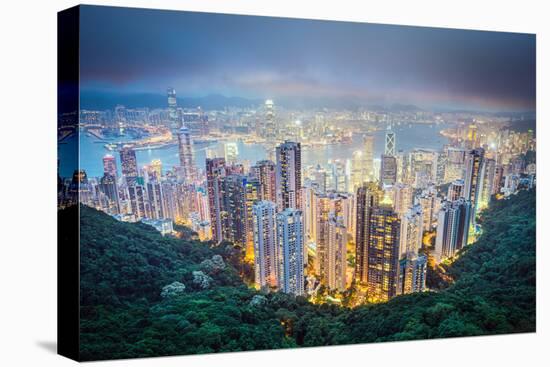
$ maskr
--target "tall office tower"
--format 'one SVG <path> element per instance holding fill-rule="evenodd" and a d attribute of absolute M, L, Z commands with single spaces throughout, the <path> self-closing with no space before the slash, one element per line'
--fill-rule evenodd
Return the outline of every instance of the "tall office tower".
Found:
<path fill-rule="evenodd" d="M 161 183 L 162 189 L 162 193 L 164 213 L 164 217 L 174 219 L 172 220 L 176 221 L 183 219 L 178 216 L 177 201 L 177 191 L 176 184 L 170 180 L 166 180 Z"/>
<path fill-rule="evenodd" d="M 412 255 L 400 260 L 399 267 L 399 273 L 397 291 L 397 295 L 408 294 L 416 292 L 422 292 L 426 290 L 427 257 L 424 255 Z"/>
<path fill-rule="evenodd" d="M 182 178 L 187 184 L 192 183 L 195 177 L 194 173 L 195 171 L 194 163 L 193 158 L 193 153 L 192 142 L 189 129 L 187 127 L 183 127 L 179 129 L 178 136 L 178 140 L 179 158 L 181 170 Z"/>
<path fill-rule="evenodd" d="M 287 208 L 276 215 L 276 228 L 278 259 L 279 266 L 278 267 L 279 288 L 282 292 L 297 295 L 304 295 L 304 276 L 303 245 L 302 211 L 292 208 Z"/>
<path fill-rule="evenodd" d="M 470 226 L 475 225 L 475 217 L 478 211 L 480 198 L 483 185 L 485 160 L 484 157 L 484 148 L 478 148 L 469 151 L 466 157 L 465 170 L 465 186 L 464 197 L 472 203 L 472 208 L 470 222 Z"/>
<path fill-rule="evenodd" d="M 457 200 L 461 197 L 464 197 L 464 180 L 462 179 L 457 179 L 452 182 L 448 187 L 447 200 L 452 202 L 453 201 Z"/>
<path fill-rule="evenodd" d="M 446 158 L 445 177 L 444 182 L 451 182 L 455 180 L 464 178 L 464 167 L 466 156 L 466 152 L 463 148 L 447 147 L 446 152 Z"/>
<path fill-rule="evenodd" d="M 228 163 L 232 164 L 237 162 L 239 153 L 238 146 L 236 142 L 228 142 L 224 143 L 224 155 L 227 163 Z"/>
<path fill-rule="evenodd" d="M 206 158 L 207 189 L 209 205 L 210 218 L 210 222 L 212 233 L 212 238 L 215 243 L 219 243 L 223 240 L 222 223 L 221 215 L 222 209 L 222 189 L 221 185 L 223 177 L 226 175 L 226 167 L 224 158 Z"/>
<path fill-rule="evenodd" d="M 385 146 L 384 155 L 391 156 L 395 157 L 396 153 L 396 137 L 395 133 L 391 128 L 391 124 L 389 124 L 385 135 Z"/>
<path fill-rule="evenodd" d="M 159 183 L 162 177 L 162 163 L 160 159 L 155 159 L 151 161 L 150 168 L 151 172 L 153 172 L 156 180 Z"/>
<path fill-rule="evenodd" d="M 392 187 L 393 195 L 394 210 L 400 215 L 404 214 L 409 210 L 412 205 L 412 199 L 413 191 L 411 186 L 406 184 L 398 183 Z"/>
<path fill-rule="evenodd" d="M 396 183 L 397 177 L 397 166 L 396 157 L 389 155 L 381 155 L 380 182 L 380 186 L 392 185 Z"/>
<path fill-rule="evenodd" d="M 180 127 L 180 123 L 178 115 L 177 106 L 176 92 L 174 88 L 168 88 L 167 90 L 168 108 L 168 112 L 171 125 L 172 128 L 176 128 Z"/>
<path fill-rule="evenodd" d="M 351 188 L 353 192 L 359 187 L 366 181 L 366 178 L 363 155 L 364 154 L 361 150 L 357 150 L 352 153 L 351 178 Z"/>
<path fill-rule="evenodd" d="M 393 297 L 397 294 L 397 286 L 399 266 L 400 230 L 401 222 L 398 216 L 390 206 L 380 205 L 381 206 L 371 208 L 367 227 L 368 235 L 368 267 L 367 284 L 369 296 L 376 301 L 386 301 Z"/>
<path fill-rule="evenodd" d="M 263 160 L 258 162 L 251 169 L 255 177 L 259 178 L 260 186 L 260 196 L 261 200 L 265 200 L 269 201 L 276 202 L 276 168 L 275 163 L 269 160 Z"/>
<path fill-rule="evenodd" d="M 246 230 L 247 226 L 246 197 L 246 187 L 247 181 L 246 176 L 238 174 L 232 174 L 222 178 L 221 187 L 222 185 L 222 210 L 221 214 L 223 239 L 231 242 L 235 245 L 245 248 L 246 244 L 247 234 Z"/>
<path fill-rule="evenodd" d="M 128 195 L 130 203 L 131 211 L 136 221 L 147 217 L 146 208 L 146 191 L 141 180 L 137 180 L 135 184 L 128 186 Z"/>
<path fill-rule="evenodd" d="M 273 288 L 278 287 L 278 258 L 277 249 L 275 220 L 276 216 L 276 203 L 268 201 L 260 201 L 252 206 L 253 220 L 254 248 L 255 282 L 257 288 L 271 287 Z"/>
<path fill-rule="evenodd" d="M 302 183 L 301 176 L 301 147 L 300 143 L 287 141 L 276 147 L 276 194 L 278 209 L 281 211 L 287 208 L 293 208 L 300 209 L 301 203 L 301 187 Z"/>
<path fill-rule="evenodd" d="M 368 243 L 369 235 L 368 228 L 371 208 L 378 206 L 382 193 L 379 188 L 373 181 L 362 185 L 357 191 L 355 200 L 356 202 L 356 233 L 355 237 L 356 249 L 356 260 L 355 277 L 356 281 L 366 284 L 368 273 Z"/>
<path fill-rule="evenodd" d="M 437 197 L 437 193 L 436 189 L 432 185 L 426 189 L 422 191 L 420 195 L 415 198 L 415 203 L 420 204 L 422 208 L 423 218 L 423 231 L 432 231 L 434 228 L 441 203 L 440 199 Z"/>
<path fill-rule="evenodd" d="M 437 262 L 450 257 L 454 256 L 456 252 L 462 248 L 468 243 L 469 223 L 471 207 L 471 203 L 463 198 L 461 198 L 453 202 L 445 201 L 439 213 L 437 230 L 435 248 L 434 254 Z"/>
<path fill-rule="evenodd" d="M 165 211 L 164 212 L 162 185 L 158 182 L 152 181 L 147 183 L 146 187 L 147 189 L 147 197 L 149 205 L 149 213 L 148 217 L 152 219 L 163 219 Z"/>
<path fill-rule="evenodd" d="M 346 166 L 344 161 L 340 160 L 334 160 L 330 165 L 331 174 L 330 179 L 330 189 L 337 192 L 347 192 L 349 185 L 349 177 L 346 171 Z"/>
<path fill-rule="evenodd" d="M 401 223 L 400 246 L 400 259 L 411 254 L 416 255 L 422 244 L 422 237 L 423 233 L 422 229 L 423 225 L 422 207 L 420 205 L 416 205 L 411 208 L 402 216 Z"/>
<path fill-rule="evenodd" d="M 365 171 L 364 176 L 364 180 L 369 181 L 375 181 L 374 170 L 374 162 L 373 164 L 374 156 L 374 135 L 369 134 L 364 137 L 364 152 L 363 156 L 364 162 L 364 169 Z"/>
<path fill-rule="evenodd" d="M 122 175 L 126 178 L 126 182 L 129 186 L 135 184 L 138 176 L 138 169 L 136 155 L 135 151 L 129 146 L 125 145 L 120 151 L 120 156 L 122 171 Z"/>
<path fill-rule="evenodd" d="M 479 201 L 479 209 L 482 210 L 488 207 L 493 193 L 493 188 L 496 170 L 496 161 L 493 159 L 485 159 L 484 169 L 483 182 L 482 181 L 481 193 Z"/>
<path fill-rule="evenodd" d="M 273 100 L 269 99 L 265 101 L 265 123 L 264 127 L 259 131 L 262 131 L 264 138 L 272 140 L 272 141 L 276 139 L 276 135 L 275 112 L 274 104 Z"/>
<path fill-rule="evenodd" d="M 196 199 L 196 203 L 195 207 L 201 221 L 209 221 L 210 219 L 208 201 L 208 196 L 206 191 L 204 187 L 196 187 L 195 195 Z"/>
<path fill-rule="evenodd" d="M 118 176 L 117 170 L 116 159 L 113 155 L 108 154 L 103 157 L 103 169 L 104 175 L 109 175 L 115 178 L 115 180 Z"/>
<path fill-rule="evenodd" d="M 331 214 L 328 223 L 328 238 L 326 252 L 325 279 L 324 281 L 328 288 L 332 290 L 337 290 L 344 291 L 346 288 L 346 272 L 347 258 L 346 254 L 347 234 L 347 229 L 338 218 Z"/>
<path fill-rule="evenodd" d="M 246 183 L 245 187 L 246 223 L 246 258 L 250 260 L 254 257 L 254 237 L 253 226 L 254 228 L 253 208 L 254 204 L 261 200 L 260 197 L 260 183 L 258 178 L 254 177 L 248 177 Z"/>
<path fill-rule="evenodd" d="M 110 214 L 120 214 L 119 198 L 117 185 L 115 176 L 105 173 L 103 177 L 101 178 L 98 186 L 100 191 L 104 194 L 107 199 L 106 204 L 102 210 Z"/>

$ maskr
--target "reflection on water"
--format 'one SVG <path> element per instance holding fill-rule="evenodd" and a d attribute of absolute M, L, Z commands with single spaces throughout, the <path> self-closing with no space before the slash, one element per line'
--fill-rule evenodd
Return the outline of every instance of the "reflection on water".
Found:
<path fill-rule="evenodd" d="M 435 149 L 440 149 L 448 140 L 438 133 L 449 125 L 442 124 L 437 125 L 411 125 L 397 126 L 395 130 L 397 139 L 397 149 L 406 152 L 416 148 Z M 317 147 L 305 147 L 302 156 L 304 166 L 318 164 L 324 165 L 330 159 L 351 159 L 353 151 L 362 148 L 362 135 L 354 135 L 352 142 L 348 144 L 332 145 Z M 87 134 L 81 134 L 80 157 L 80 166 L 87 171 L 88 177 L 98 177 L 103 176 L 102 159 L 105 154 L 111 154 L 117 157 L 119 171 L 120 164 L 118 152 L 106 150 L 104 143 Z M 164 148 L 145 150 L 137 150 L 136 155 L 140 166 L 150 163 L 154 159 L 161 159 L 164 171 L 179 163 L 177 145 Z M 71 139 L 76 139 L 76 135 L 69 138 L 59 146 L 60 170 L 61 175 L 65 177 L 71 176 L 77 159 L 71 152 L 70 147 Z M 240 161 L 248 160 L 252 163 L 267 158 L 267 153 L 263 145 L 238 143 Z M 199 167 L 203 168 L 206 156 L 206 148 L 214 149 L 219 152 L 223 152 L 222 141 L 211 145 L 199 144 L 194 146 L 195 162 Z M 385 131 L 375 132 L 375 158 L 380 156 L 383 152 Z"/>

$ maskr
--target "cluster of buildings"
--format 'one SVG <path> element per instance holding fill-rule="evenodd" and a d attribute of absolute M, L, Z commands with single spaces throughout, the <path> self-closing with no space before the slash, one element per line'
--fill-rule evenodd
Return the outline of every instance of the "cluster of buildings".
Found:
<path fill-rule="evenodd" d="M 384 151 L 379 160 L 374 157 L 374 137 L 366 133 L 362 147 L 346 162 L 334 161 L 327 167 L 303 167 L 301 142 L 289 140 L 275 144 L 270 159 L 263 159 L 249 166 L 238 163 L 236 147 L 226 146 L 225 156 L 206 158 L 203 170 L 196 166 L 193 154 L 193 136 L 184 116 L 178 112 L 174 90 L 168 90 L 168 115 L 178 139 L 179 166 L 163 171 L 160 160 L 140 167 L 132 147 L 123 147 L 119 152 L 120 176 L 115 156 L 107 155 L 103 158 L 104 175 L 99 178 L 89 178 L 82 169 L 60 184 L 63 197 L 69 200 L 77 194 L 80 201 L 126 221 L 145 221 L 167 234 L 172 230 L 172 222 L 188 225 L 203 239 L 219 243 L 227 241 L 243 249 L 245 260 L 254 264 L 256 288 L 300 295 L 313 294 L 322 285 L 331 291 L 342 292 L 354 285 L 364 290 L 366 300 L 373 302 L 386 301 L 397 295 L 425 291 L 429 252 L 436 263 L 449 259 L 475 238 L 477 231 L 476 217 L 493 199 L 510 195 L 524 187 L 534 187 L 536 177 L 535 165 L 526 158 L 526 153 L 534 148 L 534 136 L 499 130 L 479 135 L 474 124 L 468 125 L 462 137 L 453 140 L 439 151 L 420 149 L 405 152 L 398 150 L 398 135 L 389 127 L 385 134 Z M 265 103 L 265 128 L 260 134 L 275 140 L 277 125 L 272 100 Z M 435 246 L 430 252 L 422 249 L 427 233 L 435 237 Z"/>

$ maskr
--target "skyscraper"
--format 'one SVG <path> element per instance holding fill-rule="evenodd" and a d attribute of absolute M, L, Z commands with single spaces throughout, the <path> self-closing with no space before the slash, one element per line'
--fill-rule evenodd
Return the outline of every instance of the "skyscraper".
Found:
<path fill-rule="evenodd" d="M 110 214 L 119 214 L 120 210 L 119 201 L 118 189 L 117 184 L 115 177 L 107 173 L 100 179 L 99 190 L 105 195 L 106 199 L 105 206 L 103 206 L 103 210 Z"/>
<path fill-rule="evenodd" d="M 176 92 L 174 88 L 168 88 L 167 91 L 168 109 L 169 117 L 171 124 L 172 128 L 176 128 L 180 127 L 180 122 L 178 117 Z"/>
<path fill-rule="evenodd" d="M 391 128 L 391 124 L 389 124 L 385 135 L 385 146 L 384 155 L 389 156 L 395 157 L 396 153 L 396 137 L 395 133 Z"/>
<path fill-rule="evenodd" d="M 304 277 L 303 248 L 304 244 L 303 240 L 302 211 L 292 208 L 286 208 L 285 210 L 277 214 L 276 220 L 277 222 L 277 240 L 279 267 L 278 266 L 279 288 L 282 292 L 298 295 L 304 295 Z"/>
<path fill-rule="evenodd" d="M 247 180 L 246 176 L 239 174 L 232 174 L 221 178 L 222 195 L 221 199 L 222 203 L 221 219 L 222 225 L 222 233 L 223 239 L 231 242 L 235 245 L 246 248 L 247 230 L 246 191 Z"/>
<path fill-rule="evenodd" d="M 397 286 L 399 266 L 400 232 L 401 222 L 398 216 L 390 206 L 381 205 L 370 209 L 370 216 L 368 222 L 368 270 L 367 281 L 369 296 L 375 301 L 386 301 L 393 297 L 397 294 Z"/>
<path fill-rule="evenodd" d="M 129 146 L 125 145 L 120 151 L 120 157 L 122 169 L 122 175 L 125 177 L 126 181 L 129 186 L 135 184 L 136 180 L 138 176 L 138 169 L 136 155 L 135 151 Z"/>
<path fill-rule="evenodd" d="M 426 285 L 427 257 L 424 255 L 410 255 L 400 260 L 399 266 L 399 273 L 397 289 L 397 294 L 399 295 L 425 291 Z"/>
<path fill-rule="evenodd" d="M 194 174 L 195 170 L 193 158 L 193 153 L 192 142 L 189 129 L 186 127 L 181 127 L 178 132 L 178 143 L 179 157 L 181 172 L 182 179 L 187 183 L 192 183 L 194 179 Z"/>
<path fill-rule="evenodd" d="M 109 175 L 115 178 L 115 180 L 118 175 L 117 171 L 116 158 L 112 155 L 108 154 L 103 157 L 103 171 L 105 175 Z"/>
<path fill-rule="evenodd" d="M 130 202 L 131 211 L 136 221 L 147 217 L 146 208 L 146 191 L 141 179 L 140 180 L 136 180 L 136 182 L 128 187 L 128 194 Z"/>
<path fill-rule="evenodd" d="M 224 152 L 225 158 L 227 163 L 231 163 L 232 164 L 237 162 L 238 157 L 239 153 L 238 146 L 236 142 L 226 142 L 224 145 Z"/>
<path fill-rule="evenodd" d="M 261 200 L 260 195 L 260 186 L 259 179 L 255 177 L 247 177 L 245 188 L 246 221 L 246 259 L 252 259 L 254 255 L 254 228 L 253 207 L 257 202 Z"/>
<path fill-rule="evenodd" d="M 434 255 L 437 261 L 454 256 L 456 252 L 462 248 L 468 243 L 469 223 L 471 208 L 471 203 L 463 198 L 461 198 L 453 202 L 445 201 L 442 206 L 439 212 L 437 231 Z"/>
<path fill-rule="evenodd" d="M 165 218 L 165 211 L 164 207 L 162 187 L 159 181 L 151 181 L 146 184 L 147 191 L 147 195 L 149 207 L 149 213 L 148 217 L 152 219 L 161 219 Z"/>
<path fill-rule="evenodd" d="M 411 186 L 406 184 L 398 183 L 392 187 L 393 195 L 394 208 L 396 212 L 400 215 L 405 214 L 409 210 L 412 205 L 412 196 L 413 192 Z"/>
<path fill-rule="evenodd" d="M 325 272 L 325 283 L 329 289 L 344 291 L 346 287 L 346 274 L 347 258 L 346 254 L 347 234 L 347 229 L 335 215 L 331 214 L 328 223 L 328 238 L 326 251 L 325 255 L 326 259 Z"/>
<path fill-rule="evenodd" d="M 269 140 L 274 140 L 276 137 L 275 111 L 273 100 L 269 99 L 265 101 L 265 122 L 264 126 L 262 130 L 264 137 Z"/>
<path fill-rule="evenodd" d="M 368 275 L 368 266 L 369 220 L 372 207 L 378 206 L 378 204 L 381 199 L 382 193 L 379 188 L 375 183 L 371 182 L 363 184 L 357 191 L 356 198 L 356 233 L 355 237 L 356 247 L 356 257 L 355 280 L 366 284 Z"/>
<path fill-rule="evenodd" d="M 397 164 L 395 156 L 383 154 L 381 158 L 380 179 L 380 186 L 389 185 L 395 185 L 397 178 Z"/>
<path fill-rule="evenodd" d="M 423 232 L 422 230 L 423 224 L 422 209 L 420 205 L 415 205 L 406 212 L 402 217 L 401 222 L 400 245 L 400 259 L 410 254 L 416 255 L 422 244 L 422 236 Z"/>
<path fill-rule="evenodd" d="M 222 225 L 221 215 L 222 209 L 222 186 L 221 188 L 222 179 L 226 174 L 225 158 L 206 158 L 206 165 L 207 188 L 209 208 L 211 229 L 212 231 L 212 238 L 214 242 L 218 243 L 223 240 Z"/>
<path fill-rule="evenodd" d="M 485 153 L 483 148 L 479 148 L 469 151 L 466 157 L 465 170 L 465 180 L 464 197 L 471 202 L 472 206 L 470 225 L 475 225 L 475 217 L 478 211 L 481 192 L 483 187 L 484 167 L 484 157 Z"/>
<path fill-rule="evenodd" d="M 272 161 L 268 160 L 263 160 L 258 162 L 251 169 L 254 175 L 259 179 L 260 187 L 260 194 L 261 200 L 265 200 L 269 201 L 276 202 L 276 166 Z"/>
<path fill-rule="evenodd" d="M 279 267 L 277 251 L 276 232 L 275 220 L 276 216 L 276 203 L 268 201 L 260 201 L 252 206 L 253 222 L 254 248 L 255 283 L 258 288 L 271 287 L 278 287 L 278 276 L 277 272 Z"/>
<path fill-rule="evenodd" d="M 291 208 L 300 209 L 301 203 L 301 188 L 302 184 L 301 175 L 301 147 L 300 143 L 287 141 L 276 147 L 276 158 L 277 162 L 276 169 L 276 186 L 277 204 L 280 212 L 287 208 Z"/>

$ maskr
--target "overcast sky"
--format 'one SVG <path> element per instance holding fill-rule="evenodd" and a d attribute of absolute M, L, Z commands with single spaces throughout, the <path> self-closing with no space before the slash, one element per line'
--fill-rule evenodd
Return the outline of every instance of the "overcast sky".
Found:
<path fill-rule="evenodd" d="M 117 8 L 84 6 L 81 13 L 81 80 L 83 89 L 127 93 L 165 93 L 167 86 L 175 87 L 179 96 L 202 96 L 215 93 L 252 98 L 328 98 L 358 100 L 367 104 L 392 103 L 414 104 L 426 108 L 462 108 L 498 111 L 535 110 L 535 35 L 322 21 Z"/>

